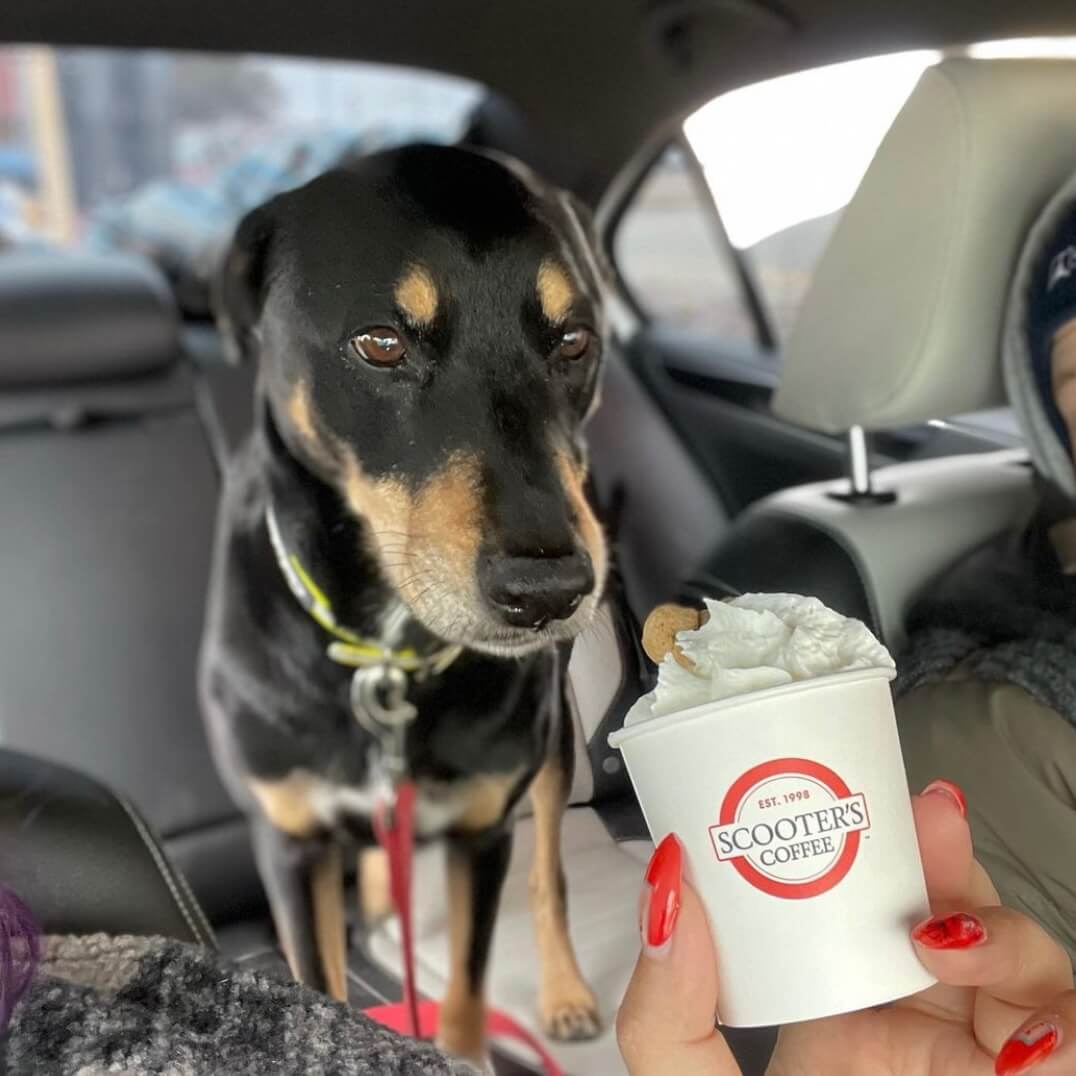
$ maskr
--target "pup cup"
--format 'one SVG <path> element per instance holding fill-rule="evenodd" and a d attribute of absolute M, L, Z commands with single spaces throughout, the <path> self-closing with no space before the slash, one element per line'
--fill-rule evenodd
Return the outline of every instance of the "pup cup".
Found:
<path fill-rule="evenodd" d="M 684 844 L 688 877 L 703 901 L 720 957 L 722 1024 L 744 1027 L 784 1024 L 867 1008 L 918 992 L 934 983 L 915 955 L 908 933 L 929 911 L 889 686 L 893 667 L 881 665 L 803 679 L 652 717 L 653 693 L 639 700 L 609 744 L 621 750 L 655 843 L 673 831 Z"/>

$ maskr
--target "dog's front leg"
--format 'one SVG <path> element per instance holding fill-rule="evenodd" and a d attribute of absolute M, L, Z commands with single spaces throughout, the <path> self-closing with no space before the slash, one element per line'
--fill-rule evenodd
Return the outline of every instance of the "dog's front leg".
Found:
<path fill-rule="evenodd" d="M 295 979 L 340 1001 L 347 1001 L 346 952 L 346 927 L 343 894 L 342 854 L 339 846 L 326 837 L 294 836 L 279 830 L 262 817 L 254 820 L 254 843 L 261 878 L 266 889 L 277 934 Z"/>
<path fill-rule="evenodd" d="M 531 786 L 530 795 L 534 813 L 535 847 L 530 877 L 530 894 L 540 966 L 539 1009 L 544 1030 L 554 1039 L 568 1041 L 594 1038 L 601 1027 L 595 995 L 582 977 L 568 931 L 566 889 L 561 856 L 561 826 L 570 783 L 567 766 L 560 757 L 550 757 L 544 764 Z"/>
<path fill-rule="evenodd" d="M 512 842 L 511 831 L 500 825 L 494 829 L 476 833 L 449 835 L 447 845 L 448 901 L 450 959 L 449 977 L 441 1009 L 437 1044 L 446 1052 L 481 1063 L 485 1062 L 485 976 L 493 930 L 502 887 L 508 867 Z"/>

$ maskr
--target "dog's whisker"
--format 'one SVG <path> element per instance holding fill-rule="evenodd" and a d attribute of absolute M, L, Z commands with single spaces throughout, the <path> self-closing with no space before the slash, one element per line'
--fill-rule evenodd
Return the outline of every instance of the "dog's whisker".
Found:
<path fill-rule="evenodd" d="M 427 573 L 418 573 L 401 580 L 397 585 L 397 589 L 403 591 L 409 588 L 413 588 L 416 583 L 420 582 L 427 577 Z M 436 585 L 436 580 L 428 586 L 422 591 L 411 599 L 416 604 L 421 600 L 422 596 Z"/>
<path fill-rule="evenodd" d="M 413 601 L 414 605 L 419 605 L 429 593 L 435 592 L 438 587 L 442 585 L 442 581 L 436 579 L 414 596 Z"/>
<path fill-rule="evenodd" d="M 399 571 L 413 567 L 411 560 L 407 558 L 393 561 L 385 560 L 381 560 L 381 566 L 389 569 Z"/>

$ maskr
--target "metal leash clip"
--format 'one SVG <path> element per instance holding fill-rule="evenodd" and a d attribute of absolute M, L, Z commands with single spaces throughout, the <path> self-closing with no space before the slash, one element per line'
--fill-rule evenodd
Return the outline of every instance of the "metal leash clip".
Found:
<path fill-rule="evenodd" d="M 350 689 L 350 702 L 354 716 L 360 725 L 375 736 L 379 749 L 378 764 L 394 788 L 407 776 L 405 745 L 407 728 L 417 715 L 417 709 L 407 698 L 409 682 L 407 673 L 397 665 L 387 661 L 376 665 L 357 668 L 353 674 Z"/>

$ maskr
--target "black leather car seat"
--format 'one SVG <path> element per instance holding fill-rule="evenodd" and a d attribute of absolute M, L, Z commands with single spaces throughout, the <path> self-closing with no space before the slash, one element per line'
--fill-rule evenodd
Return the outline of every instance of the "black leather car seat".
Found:
<path fill-rule="evenodd" d="M 14 751 L 0 749 L 0 879 L 24 900 L 45 932 L 83 934 L 102 932 L 117 934 L 160 935 L 209 946 L 214 945 L 214 934 L 182 875 L 174 870 L 152 831 L 128 799 L 110 792 L 104 785 L 70 769 Z"/>

